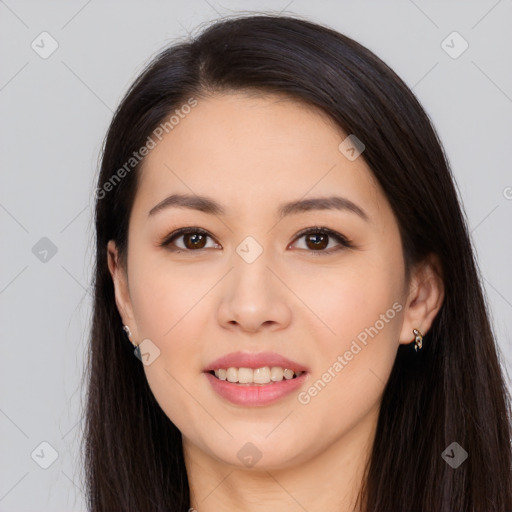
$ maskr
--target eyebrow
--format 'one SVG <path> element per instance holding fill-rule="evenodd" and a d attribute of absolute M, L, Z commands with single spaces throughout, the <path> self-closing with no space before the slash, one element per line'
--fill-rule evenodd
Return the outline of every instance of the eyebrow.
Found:
<path fill-rule="evenodd" d="M 349 199 L 339 196 L 331 196 L 327 197 L 322 197 L 297 200 L 281 204 L 277 210 L 277 213 L 280 218 L 290 215 L 313 210 L 335 210 L 352 212 L 360 217 L 367 222 L 370 222 L 368 214 L 360 207 Z M 150 217 L 163 210 L 171 207 L 191 209 L 214 215 L 226 215 L 226 210 L 223 206 L 213 199 L 205 196 L 182 194 L 172 194 L 157 204 L 149 211 L 148 216 Z"/>

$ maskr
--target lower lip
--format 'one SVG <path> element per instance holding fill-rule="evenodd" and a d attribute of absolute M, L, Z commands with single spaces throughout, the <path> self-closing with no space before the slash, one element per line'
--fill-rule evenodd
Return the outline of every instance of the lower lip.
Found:
<path fill-rule="evenodd" d="M 213 388 L 220 396 L 237 405 L 248 406 L 263 406 L 273 403 L 295 391 L 304 383 L 307 373 L 305 372 L 296 378 L 265 384 L 252 385 L 232 383 L 226 380 L 221 380 L 209 373 L 205 372 L 206 376 Z"/>

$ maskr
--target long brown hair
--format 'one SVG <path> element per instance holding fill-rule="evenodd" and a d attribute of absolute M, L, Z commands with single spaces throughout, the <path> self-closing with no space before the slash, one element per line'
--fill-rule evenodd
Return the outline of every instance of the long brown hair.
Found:
<path fill-rule="evenodd" d="M 388 66 L 362 45 L 326 27 L 291 16 L 254 15 L 231 18 L 214 23 L 193 39 L 170 46 L 153 59 L 126 94 L 114 116 L 104 143 L 96 204 L 96 256 L 93 317 L 87 373 L 88 385 L 84 455 L 88 504 L 91 511 L 186 511 L 191 503 L 179 431 L 160 408 L 149 387 L 140 361 L 136 358 L 122 328 L 107 263 L 107 242 L 113 239 L 126 262 L 128 220 L 136 191 L 139 163 L 127 168 L 126 163 L 160 124 L 191 97 L 205 97 L 216 92 L 247 90 L 283 94 L 314 106 L 328 114 L 347 134 L 356 134 L 366 146 L 363 156 L 388 198 L 399 225 L 407 273 L 431 253 L 439 255 L 445 287 L 445 300 L 418 354 L 409 346 L 401 345 L 383 395 L 376 436 L 360 498 L 364 512 L 432 511 L 512 512 L 512 462 L 510 401 L 466 224 L 447 159 L 431 122 L 412 92 Z M 440 455 L 455 441 L 468 453 L 468 458 L 455 469 Z"/>

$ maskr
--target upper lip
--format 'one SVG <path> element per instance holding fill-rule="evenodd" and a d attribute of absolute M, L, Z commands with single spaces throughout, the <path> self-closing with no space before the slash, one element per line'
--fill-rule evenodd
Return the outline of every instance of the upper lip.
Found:
<path fill-rule="evenodd" d="M 223 356 L 210 363 L 203 371 L 207 372 L 220 369 L 226 369 L 230 367 L 241 368 L 253 368 L 251 369 L 261 368 L 266 366 L 271 367 L 281 367 L 284 369 L 307 372 L 308 368 L 279 354 L 270 352 L 251 353 L 238 351 Z"/>

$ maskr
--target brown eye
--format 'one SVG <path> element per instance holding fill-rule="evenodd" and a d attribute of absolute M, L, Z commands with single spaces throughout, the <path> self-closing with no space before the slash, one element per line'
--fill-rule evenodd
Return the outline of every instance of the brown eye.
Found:
<path fill-rule="evenodd" d="M 205 231 L 199 228 L 188 227 L 190 228 L 182 228 L 173 232 L 162 241 L 159 245 L 162 247 L 166 247 L 170 250 L 179 252 L 180 251 L 187 251 L 191 252 L 211 248 L 211 244 L 208 248 L 206 245 L 209 239 L 213 240 L 213 238 Z M 215 243 L 213 248 L 221 246 Z"/>
<path fill-rule="evenodd" d="M 202 234 L 196 233 L 188 234 L 183 235 L 184 246 L 188 249 L 201 249 L 205 246 L 206 240 L 206 236 Z"/>
<path fill-rule="evenodd" d="M 323 233 L 313 233 L 305 235 L 306 244 L 308 248 L 315 250 L 320 250 L 324 249 L 328 246 L 329 240 L 329 236 Z"/>
<path fill-rule="evenodd" d="M 311 253 L 326 254 L 326 255 L 340 250 L 344 248 L 348 248 L 352 247 L 351 242 L 344 236 L 337 232 L 327 228 L 315 227 L 300 232 L 296 240 L 304 239 L 304 247 L 298 247 L 304 249 Z M 334 241 L 334 245 L 330 244 Z"/>

